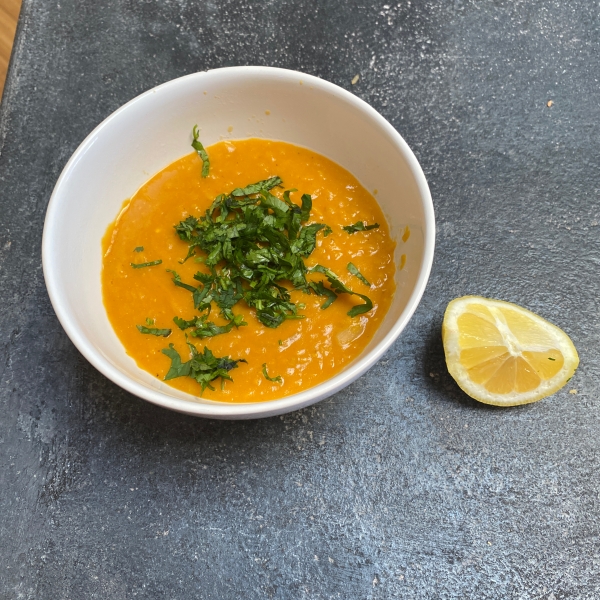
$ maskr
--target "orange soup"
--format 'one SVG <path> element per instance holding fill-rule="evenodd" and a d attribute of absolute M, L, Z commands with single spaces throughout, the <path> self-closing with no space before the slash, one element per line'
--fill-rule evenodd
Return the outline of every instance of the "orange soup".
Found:
<path fill-rule="evenodd" d="M 210 172 L 202 178 L 202 162 L 195 153 L 179 159 L 150 179 L 125 205 L 103 239 L 102 296 L 110 322 L 126 350 L 141 368 L 161 379 L 173 374 L 173 357 L 178 354 L 182 364 L 190 360 L 194 352 L 188 341 L 202 355 L 207 347 L 215 359 L 229 357 L 225 372 L 231 379 L 215 378 L 206 389 L 188 374 L 167 380 L 169 385 L 193 395 L 225 402 L 257 402 L 288 396 L 325 381 L 357 357 L 369 342 L 390 306 L 395 287 L 394 247 L 384 216 L 372 195 L 348 172 L 330 160 L 307 149 L 276 141 L 250 139 L 220 142 L 208 148 Z M 273 282 L 272 293 L 283 296 L 275 320 L 255 293 L 254 282 L 238 277 L 236 286 L 220 278 L 222 289 L 207 295 L 211 275 L 224 276 L 222 260 L 212 266 L 208 250 L 189 246 L 202 227 L 198 225 L 188 240 L 186 227 L 212 215 L 216 223 L 229 206 L 232 212 L 220 220 L 228 226 L 233 214 L 239 221 L 259 204 L 267 220 L 296 212 L 296 230 L 282 233 L 297 240 L 312 227 L 314 250 L 304 257 L 306 287 L 286 279 Z M 282 183 L 263 193 L 244 196 L 242 187 L 278 176 Z M 262 255 L 276 240 L 262 238 L 248 255 Z M 245 296 L 232 306 L 225 297 L 226 293 Z M 304 251 L 295 241 L 294 260 Z M 213 201 L 222 193 L 220 209 L 214 209 Z M 273 270 L 265 267 L 261 275 L 268 278 Z M 307 211 L 305 193 L 313 206 Z M 220 247 L 227 254 L 227 240 Z"/>

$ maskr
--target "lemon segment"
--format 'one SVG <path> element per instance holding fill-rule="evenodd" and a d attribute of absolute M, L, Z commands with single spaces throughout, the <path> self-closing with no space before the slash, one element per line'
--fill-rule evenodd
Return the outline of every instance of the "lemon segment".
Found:
<path fill-rule="evenodd" d="M 573 375 L 579 363 L 577 351 L 566 333 L 554 325 L 528 310 L 511 303 L 474 296 L 467 296 L 450 301 L 445 313 L 442 330 L 444 348 L 448 370 L 461 388 L 470 396 L 478 401 L 499 406 L 510 406 L 534 402 L 558 391 Z"/>

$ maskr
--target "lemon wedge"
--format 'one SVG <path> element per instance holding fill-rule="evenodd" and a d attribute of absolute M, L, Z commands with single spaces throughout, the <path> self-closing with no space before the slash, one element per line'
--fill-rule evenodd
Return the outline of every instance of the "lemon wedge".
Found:
<path fill-rule="evenodd" d="M 564 331 L 528 310 L 511 303 L 474 296 L 466 296 L 450 301 L 445 313 L 442 328 L 443 343 L 448 370 L 461 388 L 471 397 L 481 402 L 498 406 L 511 406 L 535 402 L 558 391 L 573 375 L 579 363 L 578 354 L 570 338 Z"/>

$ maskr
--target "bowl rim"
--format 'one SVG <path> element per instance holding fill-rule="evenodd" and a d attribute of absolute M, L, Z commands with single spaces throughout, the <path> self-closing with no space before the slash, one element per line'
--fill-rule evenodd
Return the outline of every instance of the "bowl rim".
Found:
<path fill-rule="evenodd" d="M 391 124 L 369 104 L 348 91 L 330 82 L 309 74 L 275 67 L 257 66 L 234 66 L 196 72 L 165 82 L 142 93 L 118 108 L 93 129 L 77 148 L 64 167 L 55 185 L 48 204 L 42 238 L 42 266 L 47 290 L 54 310 L 67 335 L 85 358 L 106 377 L 127 391 L 154 404 L 176 411 L 206 418 L 249 419 L 272 416 L 300 409 L 324 399 L 343 389 L 363 374 L 376 363 L 398 337 L 412 317 L 423 295 L 432 267 L 435 242 L 435 215 L 430 191 L 421 166 L 407 143 Z M 230 402 L 206 401 L 199 403 L 174 397 L 164 392 L 152 389 L 132 380 L 106 359 L 86 337 L 63 304 L 62 293 L 50 250 L 56 238 L 55 229 L 59 224 L 61 187 L 81 157 L 106 127 L 121 114 L 137 103 L 168 88 L 209 74 L 213 75 L 268 75 L 276 78 L 298 80 L 333 95 L 362 112 L 372 120 L 392 139 L 404 157 L 413 176 L 423 205 L 424 220 L 423 235 L 424 239 L 423 254 L 417 280 L 403 312 L 379 344 L 365 356 L 354 361 L 342 372 L 322 383 L 301 392 L 279 399 L 260 402 Z"/>

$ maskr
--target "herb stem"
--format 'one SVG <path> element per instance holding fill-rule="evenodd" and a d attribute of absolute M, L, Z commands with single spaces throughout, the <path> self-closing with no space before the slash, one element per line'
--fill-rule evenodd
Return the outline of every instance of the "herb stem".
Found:
<path fill-rule="evenodd" d="M 130 263 L 130 264 L 133 268 L 137 269 L 154 266 L 162 264 L 162 260 L 160 259 L 158 260 L 142 263 Z"/>

